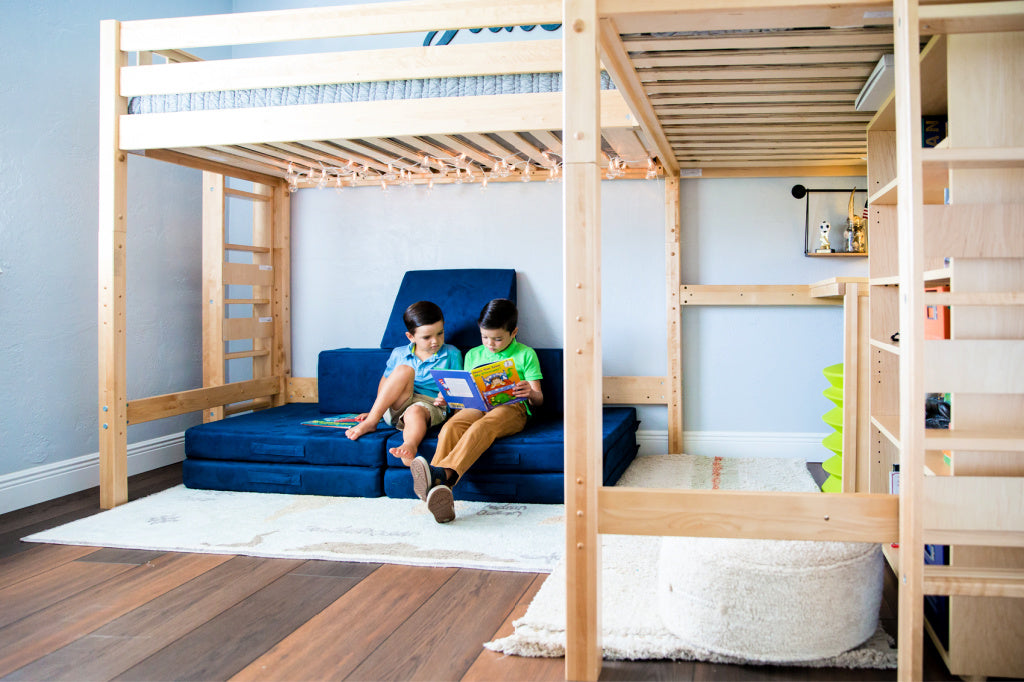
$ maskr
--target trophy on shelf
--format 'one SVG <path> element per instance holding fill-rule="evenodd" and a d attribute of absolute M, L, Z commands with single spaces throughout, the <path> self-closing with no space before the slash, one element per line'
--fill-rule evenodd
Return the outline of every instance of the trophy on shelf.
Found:
<path fill-rule="evenodd" d="M 831 225 L 827 219 L 822 219 L 819 225 L 819 247 L 815 252 L 820 254 L 825 253 L 832 253 L 835 251 L 830 246 L 829 236 L 831 229 Z"/>

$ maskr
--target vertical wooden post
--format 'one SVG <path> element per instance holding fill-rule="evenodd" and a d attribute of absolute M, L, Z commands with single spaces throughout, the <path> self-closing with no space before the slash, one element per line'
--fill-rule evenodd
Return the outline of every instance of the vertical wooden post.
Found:
<path fill-rule="evenodd" d="M 566 567 L 567 593 L 565 678 L 575 680 L 597 680 L 601 669 L 600 566 L 600 543 L 597 531 L 597 493 L 602 481 L 601 421 L 602 417 L 602 373 L 600 263 L 599 73 L 596 0 L 563 0 L 564 41 L 563 46 L 563 149 L 565 166 L 563 188 L 564 324 Z"/>
<path fill-rule="evenodd" d="M 273 222 L 272 263 L 274 270 L 274 281 L 271 304 L 271 309 L 274 321 L 274 339 L 271 351 L 271 368 L 273 375 L 281 378 L 280 392 L 273 398 L 273 405 L 280 405 L 287 402 L 287 383 L 292 371 L 291 358 L 290 292 L 290 193 L 286 182 L 281 181 L 273 189 Z"/>
<path fill-rule="evenodd" d="M 681 289 L 680 180 L 678 176 L 672 175 L 665 178 L 665 220 L 666 242 L 665 246 L 666 268 L 667 340 L 667 397 L 668 454 L 681 454 L 683 450 L 683 406 L 680 289 Z"/>
<path fill-rule="evenodd" d="M 899 501 L 900 531 L 898 622 L 898 679 L 907 681 L 923 679 L 923 631 L 924 627 L 922 483 L 924 459 L 924 430 L 923 293 L 923 255 L 922 232 L 923 170 L 921 160 L 921 100 L 919 58 L 919 18 L 916 0 L 894 0 L 894 35 L 897 149 L 898 232 L 900 364 L 900 398 L 901 483 Z"/>
<path fill-rule="evenodd" d="M 119 117 L 127 112 L 126 99 L 119 95 L 119 70 L 126 62 L 120 48 L 120 24 L 116 20 L 101 21 L 100 50 L 98 208 L 98 384 L 100 502 L 101 508 L 108 509 L 127 501 L 127 418 L 125 301 L 126 285 L 125 272 L 126 258 L 127 162 L 126 153 L 119 148 Z"/>
<path fill-rule="evenodd" d="M 844 323 L 843 362 L 844 383 L 843 387 L 842 428 L 842 475 L 841 492 L 855 492 L 857 488 L 857 441 L 859 430 L 858 422 L 859 348 L 860 331 L 859 326 L 859 286 L 855 283 L 847 283 L 843 301 Z"/>
<path fill-rule="evenodd" d="M 203 387 L 218 386 L 225 384 L 224 300 L 225 216 L 225 177 L 220 174 L 203 171 L 202 229 L 203 313 L 202 317 L 203 331 Z M 208 422 L 223 419 L 224 415 L 223 405 L 203 410 L 203 421 Z"/>
<path fill-rule="evenodd" d="M 857 455 L 856 470 L 856 492 L 870 492 L 872 458 L 871 445 L 870 397 L 871 391 L 871 360 L 872 348 L 870 344 L 870 287 L 863 285 L 866 291 L 858 296 L 857 308 L 858 332 L 856 341 L 857 353 L 857 427 L 856 450 Z"/>

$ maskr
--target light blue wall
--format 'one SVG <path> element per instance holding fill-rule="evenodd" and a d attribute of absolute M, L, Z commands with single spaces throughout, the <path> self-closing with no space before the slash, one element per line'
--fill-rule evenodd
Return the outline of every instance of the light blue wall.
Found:
<path fill-rule="evenodd" d="M 143 0 L 98 3 L 55 0 L 39 3 L 1 1 L 0 58 L 5 68 L 0 94 L 0 383 L 7 397 L 0 415 L 0 476 L 95 453 L 97 376 L 96 286 L 98 21 L 105 18 L 131 19 L 332 4 L 297 0 Z M 377 345 L 401 272 L 410 268 L 484 266 L 515 267 L 520 273 L 523 339 L 537 346 L 561 345 L 561 186 L 535 182 L 463 186 L 395 188 L 384 198 L 379 189 L 302 191 L 293 196 L 293 343 L 295 376 L 314 376 L 317 352 L 325 347 Z M 841 358 L 841 315 L 837 309 L 712 309 L 684 311 L 686 429 L 693 431 L 826 432 L 819 416 L 830 407 L 821 396 L 821 368 Z M 132 156 L 129 161 L 128 374 L 130 398 L 193 388 L 201 383 L 200 302 L 200 173 Z M 791 185 L 847 187 L 864 179 L 683 180 L 683 279 L 700 283 L 807 283 L 833 275 L 865 275 L 864 260 L 814 259 L 802 257 L 803 203 L 789 196 Z M 604 366 L 607 374 L 659 375 L 665 371 L 663 182 L 617 181 L 603 183 Z M 130 443 L 178 432 L 199 419 L 195 415 L 130 427 Z M 664 409 L 643 409 L 643 429 L 665 429 Z M 265 53 L 265 47 L 237 48 L 236 56 Z M 420 45 L 421 33 L 388 44 Z"/>
<path fill-rule="evenodd" d="M 231 0 L 129 0 L 102 3 L 59 0 L 0 3 L 0 62 L 5 70 L 0 84 L 0 381 L 5 402 L 0 414 L 0 475 L 97 452 L 97 177 L 99 21 L 108 18 L 133 19 L 231 11 Z M 201 382 L 199 285 L 200 173 L 132 156 L 129 161 L 130 176 L 128 286 L 127 318 L 130 331 L 127 356 L 129 398 L 197 387 Z M 181 431 L 194 416 L 131 427 L 128 435 L 132 442 Z"/>

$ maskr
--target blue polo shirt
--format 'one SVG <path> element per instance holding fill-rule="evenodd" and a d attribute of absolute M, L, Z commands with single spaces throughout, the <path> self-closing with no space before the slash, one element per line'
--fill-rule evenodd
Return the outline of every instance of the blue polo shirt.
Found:
<path fill-rule="evenodd" d="M 446 369 L 461 370 L 463 365 L 461 352 L 455 347 L 449 344 L 444 344 L 432 357 L 422 361 L 415 353 L 415 344 L 411 343 L 406 346 L 398 347 L 393 350 L 388 360 L 384 373 L 385 377 L 389 376 L 398 365 L 406 365 L 412 367 L 415 373 L 414 384 L 414 392 L 436 398 L 439 392 L 436 382 L 430 373 L 431 369 Z"/>

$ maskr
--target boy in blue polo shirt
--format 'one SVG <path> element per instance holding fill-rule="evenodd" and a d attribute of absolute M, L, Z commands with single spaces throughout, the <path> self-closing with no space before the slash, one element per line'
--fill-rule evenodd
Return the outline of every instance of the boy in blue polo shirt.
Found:
<path fill-rule="evenodd" d="M 462 357 L 458 348 L 445 343 L 443 314 L 438 305 L 428 301 L 418 301 L 407 308 L 403 315 L 410 345 L 397 347 L 392 351 L 379 384 L 376 398 L 369 412 L 358 415 L 360 423 L 346 430 L 346 436 L 354 440 L 367 433 L 375 431 L 381 419 L 403 432 L 403 444 L 388 451 L 409 466 L 416 454 L 427 429 L 443 422 L 447 415 L 447 406 L 430 372 L 433 369 L 462 369 Z"/>
<path fill-rule="evenodd" d="M 536 351 L 515 339 L 518 332 L 518 312 L 514 303 L 507 299 L 494 299 L 484 307 L 478 320 L 482 344 L 466 352 L 465 366 L 471 369 L 487 363 L 513 358 L 521 380 L 514 386 L 514 396 L 526 398 L 525 401 L 497 406 L 485 413 L 472 408 L 459 410 L 442 427 L 433 461 L 428 463 L 424 457 L 417 455 L 410 465 L 415 494 L 424 501 L 438 523 L 447 523 L 455 518 L 454 499 L 451 489 L 497 438 L 517 433 L 525 427 L 532 408 L 540 407 L 544 399 L 540 381 L 543 377 Z"/>

